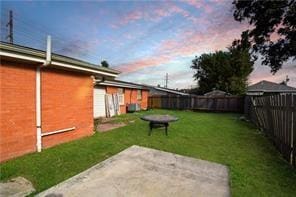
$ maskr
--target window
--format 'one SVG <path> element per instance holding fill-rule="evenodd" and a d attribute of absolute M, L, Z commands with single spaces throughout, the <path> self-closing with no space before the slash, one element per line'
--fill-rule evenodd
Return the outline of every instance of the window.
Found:
<path fill-rule="evenodd" d="M 118 88 L 118 95 L 119 105 L 124 105 L 124 88 Z"/>
<path fill-rule="evenodd" d="M 118 94 L 119 105 L 124 105 L 124 94 Z"/>
<path fill-rule="evenodd" d="M 120 94 L 124 94 L 124 88 L 118 88 L 118 93 Z"/>
<path fill-rule="evenodd" d="M 142 90 L 137 90 L 137 100 L 142 100 Z"/>

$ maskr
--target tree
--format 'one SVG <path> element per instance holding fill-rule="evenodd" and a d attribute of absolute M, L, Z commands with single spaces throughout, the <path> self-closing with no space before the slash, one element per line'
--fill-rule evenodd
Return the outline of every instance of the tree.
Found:
<path fill-rule="evenodd" d="M 246 91 L 248 75 L 252 72 L 253 68 L 253 63 L 247 49 L 242 49 L 233 45 L 227 49 L 229 51 L 218 51 L 214 53 L 207 54 L 203 54 L 199 57 L 192 60 L 191 68 L 196 70 L 196 71 L 193 77 L 198 81 L 199 89 L 199 93 L 205 93 L 214 89 L 218 89 L 233 94 L 242 94 Z"/>
<path fill-rule="evenodd" d="M 101 61 L 101 66 L 104 67 L 109 68 L 109 64 L 106 60 L 102 60 L 104 61 Z"/>
<path fill-rule="evenodd" d="M 258 57 L 258 54 L 261 54 L 263 59 L 262 64 L 270 66 L 272 74 L 273 73 L 277 72 L 282 66 L 284 62 L 291 58 L 295 60 L 296 58 L 296 5 L 295 0 L 267 1 L 257 0 L 234 0 L 233 3 L 234 7 L 234 11 L 233 15 L 235 20 L 240 22 L 247 21 L 250 25 L 250 29 L 242 33 L 248 38 L 252 51 L 253 57 Z M 278 39 L 270 39 L 273 34 Z"/>

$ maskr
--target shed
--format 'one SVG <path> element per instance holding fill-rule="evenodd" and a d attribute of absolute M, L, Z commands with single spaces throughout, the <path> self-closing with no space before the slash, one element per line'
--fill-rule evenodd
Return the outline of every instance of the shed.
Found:
<path fill-rule="evenodd" d="M 212 91 L 205 93 L 204 96 L 212 97 L 219 96 L 223 96 L 232 95 L 224 91 L 218 90 L 212 90 Z"/>

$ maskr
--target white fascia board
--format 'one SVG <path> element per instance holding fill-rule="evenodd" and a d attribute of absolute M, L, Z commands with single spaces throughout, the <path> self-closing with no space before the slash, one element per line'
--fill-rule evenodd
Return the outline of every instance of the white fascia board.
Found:
<path fill-rule="evenodd" d="M 82 71 L 89 72 L 97 74 L 99 74 L 107 76 L 117 77 L 119 75 L 97 70 L 94 69 L 81 67 L 68 64 L 57 62 L 52 60 L 51 65 L 67 68 L 71 69 L 76 70 Z M 32 57 L 18 54 L 1 51 L 0 52 L 0 56 L 4 56 L 9 57 L 26 60 L 40 63 L 44 64 L 46 61 L 45 59 Z"/>
<path fill-rule="evenodd" d="M 249 90 L 246 92 L 252 92 L 250 93 L 255 92 L 260 92 L 275 93 L 280 93 L 285 92 L 286 94 L 286 92 L 290 93 L 288 92 L 292 93 L 296 93 L 296 90 L 262 90 L 258 91 L 254 90 Z"/>
<path fill-rule="evenodd" d="M 119 87 L 123 87 L 135 89 L 143 89 L 138 86 L 126 85 L 116 83 L 112 83 L 102 82 L 96 85 L 112 86 Z"/>
<path fill-rule="evenodd" d="M 45 60 L 41 58 L 37 58 L 23 55 L 19 55 L 19 54 L 12 53 L 1 51 L 0 52 L 0 56 L 12 57 L 14 58 L 26 60 L 31 61 L 42 63 L 45 63 Z"/>
<path fill-rule="evenodd" d="M 68 68 L 76 70 L 84 71 L 102 75 L 115 77 L 119 76 L 117 74 L 107 73 L 109 72 L 99 71 L 94 69 L 81 67 L 68 64 L 58 62 L 54 61 L 53 62 L 52 60 L 51 65 L 67 68 Z"/>

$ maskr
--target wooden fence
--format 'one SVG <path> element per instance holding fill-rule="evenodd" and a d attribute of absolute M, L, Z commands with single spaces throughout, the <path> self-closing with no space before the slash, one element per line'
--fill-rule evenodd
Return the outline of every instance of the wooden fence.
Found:
<path fill-rule="evenodd" d="M 173 96 L 164 95 L 160 96 L 150 96 L 148 100 L 148 107 L 151 108 L 169 109 L 192 110 L 204 110 L 208 111 L 227 112 L 237 112 L 241 113 L 243 112 L 244 104 L 244 98 L 242 97 L 237 96 L 217 97 L 195 96 Z"/>
<path fill-rule="evenodd" d="M 251 98 L 251 106 L 250 119 L 254 121 L 254 122 L 272 141 L 276 147 L 286 160 L 290 162 L 294 166 L 296 166 L 296 94 L 286 94 L 282 95 L 275 95 L 259 97 L 255 97 Z"/>

